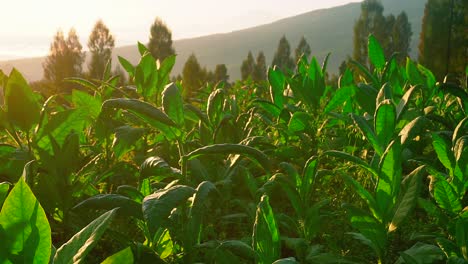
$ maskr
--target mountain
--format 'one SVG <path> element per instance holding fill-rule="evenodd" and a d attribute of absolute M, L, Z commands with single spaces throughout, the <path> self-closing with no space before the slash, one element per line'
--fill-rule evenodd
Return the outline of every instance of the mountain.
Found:
<path fill-rule="evenodd" d="M 209 69 L 214 69 L 217 64 L 226 63 L 231 80 L 236 80 L 240 78 L 240 67 L 242 62 L 246 57 L 249 50 L 256 56 L 259 51 L 264 50 L 267 62 L 271 62 L 280 38 L 285 34 L 291 45 L 293 51 L 303 35 L 311 46 L 312 54 L 321 60 L 331 51 L 328 69 L 332 73 L 337 72 L 339 64 L 348 56 L 352 54 L 353 26 L 360 14 L 360 3 L 352 3 L 345 5 L 326 9 L 322 9 L 287 18 L 268 24 L 228 33 L 210 35 L 201 37 L 174 41 L 174 46 L 178 56 L 173 72 L 174 76 L 181 73 L 184 64 L 190 54 L 195 53 L 201 65 L 205 66 Z M 402 11 L 407 12 L 413 31 L 410 56 L 416 57 L 422 18 L 426 0 L 382 0 L 386 14 L 392 14 L 396 15 Z M 21 59 L 0 62 L 0 69 L 9 72 L 12 67 L 16 67 L 31 81 L 42 79 L 42 64 L 44 57 L 39 58 Z M 136 45 L 115 48 L 113 61 L 117 62 L 117 55 L 124 57 L 133 63 L 138 63 L 139 56 Z"/>

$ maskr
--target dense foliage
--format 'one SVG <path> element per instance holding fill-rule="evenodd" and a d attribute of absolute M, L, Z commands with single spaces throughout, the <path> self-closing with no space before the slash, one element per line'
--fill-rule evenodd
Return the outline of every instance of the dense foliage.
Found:
<path fill-rule="evenodd" d="M 304 55 L 290 71 L 283 72 L 277 67 L 268 69 L 267 81 L 254 83 L 248 80 L 228 87 L 222 82 L 187 91 L 185 83 L 170 83 L 169 75 L 176 59 L 173 55 L 158 63 L 145 46 L 138 44 L 142 59 L 135 66 L 123 58 L 118 59 L 134 85 L 118 86 L 120 76 L 112 76 L 109 63 L 99 83 L 76 77 L 67 80 L 84 88 L 67 95 L 55 95 L 45 99 L 34 92 L 19 72 L 14 70 L 7 76 L 0 72 L 0 83 L 5 93 L 0 115 L 0 263 L 72 263 L 76 262 L 135 263 L 462 263 L 468 262 L 468 213 L 467 209 L 468 165 L 468 97 L 466 78 L 458 83 L 437 82 L 430 70 L 408 59 L 400 66 L 394 56 L 386 58 L 383 48 L 371 34 L 368 40 L 368 54 L 372 70 L 355 61 L 346 69 L 335 87 L 326 83 L 326 60 L 321 67 L 314 57 L 309 61 Z"/>

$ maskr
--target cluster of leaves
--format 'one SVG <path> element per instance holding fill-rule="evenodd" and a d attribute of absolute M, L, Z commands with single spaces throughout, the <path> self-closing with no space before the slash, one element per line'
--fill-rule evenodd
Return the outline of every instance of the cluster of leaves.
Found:
<path fill-rule="evenodd" d="M 337 88 L 326 84 L 326 60 L 321 67 L 315 58 L 300 57 L 293 73 L 285 73 L 278 67 L 268 69 L 268 82 L 257 84 L 253 93 L 248 83 L 239 82 L 230 88 L 205 86 L 206 93 L 192 94 L 187 100 L 182 83 L 169 83 L 169 76 L 175 61 L 174 55 L 157 62 L 144 45 L 138 44 L 141 60 L 135 66 L 123 58 L 118 59 L 135 85 L 118 87 L 119 77 L 111 75 L 109 64 L 99 82 L 76 78 L 67 79 L 86 88 L 89 92 L 74 90 L 63 105 L 53 96 L 45 100 L 34 93 L 19 72 L 13 70 L 9 76 L 0 73 L 0 81 L 5 97 L 0 113 L 0 172 L 0 262 L 69 263 L 88 261 L 110 263 L 430 263 L 438 262 L 461 263 L 468 261 L 468 212 L 466 206 L 468 179 L 468 96 L 465 85 L 437 83 L 430 70 L 409 60 L 401 67 L 394 56 L 386 59 L 382 48 L 372 35 L 368 41 L 368 53 L 372 71 L 356 61 L 341 77 Z"/>

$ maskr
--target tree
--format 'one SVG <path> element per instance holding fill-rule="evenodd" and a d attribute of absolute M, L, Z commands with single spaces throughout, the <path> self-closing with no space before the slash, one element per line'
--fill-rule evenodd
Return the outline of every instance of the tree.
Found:
<path fill-rule="evenodd" d="M 227 70 L 227 68 L 225 64 L 218 64 L 215 69 L 214 76 L 214 80 L 216 83 L 221 82 L 228 83 L 229 76 Z"/>
<path fill-rule="evenodd" d="M 272 62 L 272 66 L 276 65 L 277 66 L 283 71 L 290 70 L 294 68 L 294 62 L 292 58 L 291 57 L 291 50 L 290 45 L 288 41 L 284 35 L 283 36 L 280 40 Z"/>
<path fill-rule="evenodd" d="M 89 73 L 90 77 L 98 79 L 102 78 L 106 65 L 111 58 L 112 52 L 113 47 L 114 49 L 114 39 L 109 30 L 105 25 L 102 20 L 96 21 L 96 23 L 91 33 L 88 41 L 88 45 L 89 51 L 91 55 L 91 60 L 88 66 Z"/>
<path fill-rule="evenodd" d="M 255 65 L 254 59 L 251 51 L 249 51 L 247 58 L 243 62 L 241 68 L 241 76 L 242 80 L 246 80 L 250 77 L 251 77 L 254 71 Z"/>
<path fill-rule="evenodd" d="M 63 82 L 64 78 L 80 76 L 82 71 L 82 64 L 84 60 L 84 53 L 82 52 L 82 48 L 75 30 L 73 28 L 69 31 L 67 39 L 64 38 L 63 32 L 60 29 L 55 36 L 53 42 L 50 47 L 50 52 L 43 64 L 44 74 L 44 79 L 50 82 L 54 85 L 56 92 L 70 92 L 74 85 L 67 82 Z"/>
<path fill-rule="evenodd" d="M 202 84 L 205 77 L 204 76 L 203 70 L 200 65 L 194 53 L 192 53 L 187 60 L 183 68 L 182 75 L 182 79 L 184 90 L 184 95 L 186 99 L 192 97 L 194 92 L 199 89 Z"/>
<path fill-rule="evenodd" d="M 148 45 L 148 48 L 154 58 L 162 61 L 169 56 L 176 54 L 172 44 L 172 33 L 165 23 L 158 17 L 157 17 L 151 27 L 150 32 L 150 37 Z"/>
<path fill-rule="evenodd" d="M 399 14 L 396 20 L 392 30 L 392 38 L 393 46 L 394 50 L 400 53 L 398 57 L 400 62 L 404 61 L 409 55 L 410 47 L 410 41 L 412 34 L 411 26 L 409 22 L 407 14 L 403 10 L 403 12 Z"/>
<path fill-rule="evenodd" d="M 418 51 L 418 59 L 420 63 L 432 70 L 436 77 L 440 80 L 450 73 L 462 73 L 465 69 L 468 58 L 468 31 L 465 29 L 468 24 L 468 11 L 468 2 L 461 0 L 429 0 L 426 4 L 423 18 Z"/>
<path fill-rule="evenodd" d="M 303 35 L 295 51 L 295 60 L 296 64 L 297 62 L 302 55 L 306 55 L 304 56 L 308 59 L 311 53 L 311 49 L 304 36 Z"/>
<path fill-rule="evenodd" d="M 359 18 L 356 22 L 354 26 L 353 51 L 353 59 L 364 65 L 368 65 L 368 49 L 367 44 L 369 34 L 373 34 L 381 45 L 387 58 L 388 58 L 395 52 L 400 53 L 399 60 L 403 61 L 409 52 L 409 45 L 412 33 L 410 24 L 407 16 L 405 12 L 400 13 L 396 19 L 393 13 L 384 18 L 383 11 L 384 9 L 379 0 L 365 0 L 361 5 L 361 13 Z"/>
<path fill-rule="evenodd" d="M 266 80 L 267 76 L 265 75 L 267 74 L 266 59 L 264 54 L 261 50 L 257 56 L 254 71 L 252 77 L 253 80 L 257 82 Z"/>
<path fill-rule="evenodd" d="M 383 13 L 384 8 L 380 2 L 376 0 L 366 0 L 361 3 L 361 13 L 359 18 L 356 22 L 354 26 L 353 51 L 353 59 L 359 62 L 364 65 L 367 65 L 367 60 L 368 56 L 367 51 L 367 43 L 369 34 L 373 34 L 377 38 L 384 48 L 387 47 L 382 44 L 385 37 L 385 32 L 386 22 Z"/>

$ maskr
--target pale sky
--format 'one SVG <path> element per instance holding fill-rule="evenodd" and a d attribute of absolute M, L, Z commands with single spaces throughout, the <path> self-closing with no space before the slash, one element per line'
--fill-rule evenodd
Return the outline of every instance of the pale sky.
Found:
<path fill-rule="evenodd" d="M 96 21 L 102 19 L 116 39 L 116 46 L 134 44 L 138 41 L 146 43 L 148 39 L 150 27 L 156 17 L 161 17 L 172 31 L 174 40 L 179 39 L 233 31 L 271 22 L 284 18 L 318 9 L 341 5 L 351 2 L 360 2 L 360 0 L 235 0 L 228 1 L 218 0 L 88 0 L 0 0 L 0 7 L 2 11 L 0 17 L 0 60 L 22 57 L 43 56 L 47 55 L 53 37 L 60 27 L 66 35 L 71 26 L 75 28 L 85 49 L 89 35 Z"/>

